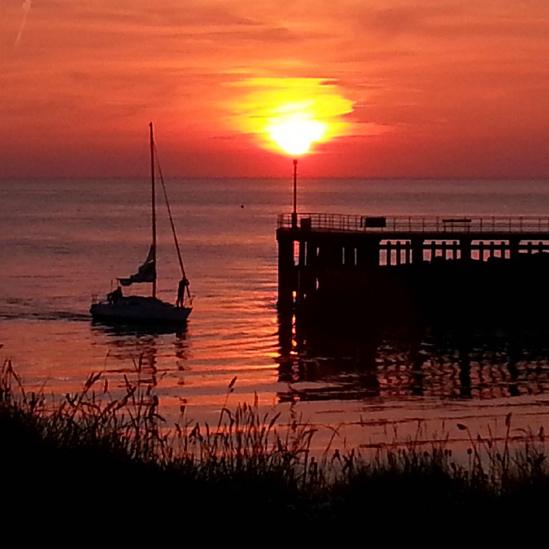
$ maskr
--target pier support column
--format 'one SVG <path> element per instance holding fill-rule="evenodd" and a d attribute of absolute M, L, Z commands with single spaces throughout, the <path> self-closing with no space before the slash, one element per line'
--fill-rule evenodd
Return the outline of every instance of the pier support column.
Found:
<path fill-rule="evenodd" d="M 308 240 L 300 241 L 299 248 L 299 260 L 297 268 L 297 283 L 296 302 L 303 302 L 315 291 L 315 280 L 316 252 L 316 245 Z"/>
<path fill-rule="evenodd" d="M 496 246 L 495 242 L 491 241 L 489 245 L 489 259 L 493 259 L 495 256 Z"/>
<path fill-rule="evenodd" d="M 341 243 L 330 238 L 326 238 L 318 242 L 318 253 L 316 265 L 311 279 L 312 289 L 324 295 L 329 295 L 333 293 L 331 290 L 337 289 L 337 281 L 342 276 L 343 270 L 343 247 Z M 301 300 L 303 296 L 299 295 L 297 299 Z"/>
<path fill-rule="evenodd" d="M 508 247 L 506 243 L 502 241 L 500 244 L 500 257 L 503 259 L 507 259 L 507 253 Z"/>
<path fill-rule="evenodd" d="M 424 243 L 423 239 L 411 239 L 411 260 L 412 264 L 418 264 L 423 262 L 423 249 Z"/>
<path fill-rule="evenodd" d="M 319 248 L 319 255 L 318 259 L 320 264 L 323 266 L 340 266 L 343 264 L 342 255 L 342 246 L 335 244 L 327 243 L 322 243 Z"/>
<path fill-rule="evenodd" d="M 357 249 L 357 266 L 361 268 L 377 268 L 380 264 L 380 251 L 379 247 L 380 239 L 372 239 L 367 242 L 362 243 Z"/>
<path fill-rule="evenodd" d="M 278 307 L 282 310 L 291 310 L 293 306 L 293 293 L 296 289 L 296 268 L 294 262 L 294 242 L 293 235 L 277 231 L 278 249 Z"/>
<path fill-rule="evenodd" d="M 391 241 L 388 241 L 386 244 L 386 264 L 387 266 L 391 266 L 392 262 L 392 245 Z"/>
<path fill-rule="evenodd" d="M 301 267 L 305 267 L 307 263 L 306 254 L 307 247 L 307 243 L 305 241 L 301 240 L 299 242 L 299 251 L 298 266 Z"/>
<path fill-rule="evenodd" d="M 510 238 L 509 241 L 509 259 L 517 259 L 519 253 L 520 243 L 520 238 Z"/>
<path fill-rule="evenodd" d="M 354 246 L 348 244 L 344 246 L 343 250 L 344 264 L 346 267 L 350 267 L 355 266 L 355 250 Z"/>
<path fill-rule="evenodd" d="M 461 256 L 461 260 L 464 261 L 470 261 L 472 260 L 471 249 L 471 239 L 461 239 L 460 242 Z"/>
<path fill-rule="evenodd" d="M 447 260 L 447 253 L 448 245 L 447 241 L 443 241 L 441 245 L 442 252 L 442 256 L 443 260 Z"/>

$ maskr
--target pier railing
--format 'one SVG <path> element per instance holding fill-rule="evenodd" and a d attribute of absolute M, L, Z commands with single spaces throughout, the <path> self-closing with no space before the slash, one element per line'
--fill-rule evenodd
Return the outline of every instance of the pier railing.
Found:
<path fill-rule="evenodd" d="M 443 232 L 454 233 L 458 232 L 469 233 L 532 233 L 549 232 L 549 216 L 491 216 L 487 217 L 461 216 L 378 216 L 318 213 L 299 213 L 297 217 L 297 227 L 302 229 L 319 230 L 348 231 L 352 232 L 423 233 Z M 278 219 L 278 228 L 292 228 L 292 214 L 279 214 Z"/>

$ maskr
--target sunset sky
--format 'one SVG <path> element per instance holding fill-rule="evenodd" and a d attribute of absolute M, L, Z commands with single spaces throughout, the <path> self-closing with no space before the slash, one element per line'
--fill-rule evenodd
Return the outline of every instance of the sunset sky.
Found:
<path fill-rule="evenodd" d="M 0 0 L 0 177 L 55 176 L 132 176 L 146 174 L 147 123 L 153 120 L 165 173 L 180 176 L 225 176 L 284 177 L 291 168 L 287 156 L 277 150 L 267 131 L 289 112 L 324 125 L 302 169 L 309 176 L 398 177 L 549 177 L 549 0 L 426 0 L 414 2 L 391 0 L 301 0 L 283 1 L 157 0 Z"/>

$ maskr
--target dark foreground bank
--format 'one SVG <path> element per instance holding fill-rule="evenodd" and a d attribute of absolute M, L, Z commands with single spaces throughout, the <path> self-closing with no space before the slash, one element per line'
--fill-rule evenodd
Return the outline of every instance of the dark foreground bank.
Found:
<path fill-rule="evenodd" d="M 413 441 L 405 448 L 383 452 L 375 459 L 365 462 L 354 452 L 343 453 L 331 448 L 322 456 L 314 458 L 308 450 L 315 430 L 295 419 L 283 425 L 277 415 L 261 415 L 257 407 L 242 405 L 233 410 L 223 410 L 216 426 L 199 425 L 182 420 L 168 435 L 158 414 L 158 402 L 139 364 L 134 379 L 128 379 L 121 396 L 109 396 L 108 384 L 99 375 L 91 376 L 80 394 L 69 395 L 53 406 L 43 394 L 28 393 L 8 362 L 2 366 L 0 384 L 0 433 L 2 444 L 0 458 L 3 474 L 4 521 L 22 517 L 29 523 L 74 524 L 87 529 L 107 524 L 133 532 L 149 528 L 193 528 L 207 524 L 213 533 L 220 528 L 245 528 L 262 525 L 282 531 L 298 527 L 303 531 L 317 534 L 327 530 L 347 532 L 378 529 L 382 523 L 395 526 L 395 535 L 404 524 L 428 533 L 433 526 L 447 525 L 462 532 L 470 527 L 503 529 L 525 516 L 529 522 L 546 511 L 549 493 L 549 476 L 544 449 L 544 433 L 526 433 L 521 448 L 510 449 L 509 439 L 498 443 L 471 436 L 470 461 L 467 467 L 454 463 L 452 453 L 441 444 L 426 449 Z"/>

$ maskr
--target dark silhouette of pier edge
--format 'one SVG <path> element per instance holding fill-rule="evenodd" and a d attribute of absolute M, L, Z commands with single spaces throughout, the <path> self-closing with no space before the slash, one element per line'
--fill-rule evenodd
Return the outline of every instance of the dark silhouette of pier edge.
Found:
<path fill-rule="evenodd" d="M 461 216 L 435 217 L 403 216 L 394 217 L 309 213 L 300 213 L 295 220 L 290 213 L 278 216 L 278 305 L 281 315 L 296 314 L 296 318 L 317 322 L 326 321 L 332 325 L 349 321 L 379 326 L 416 325 L 424 323 L 476 324 L 545 322 L 549 303 L 549 217 L 483 217 Z"/>

